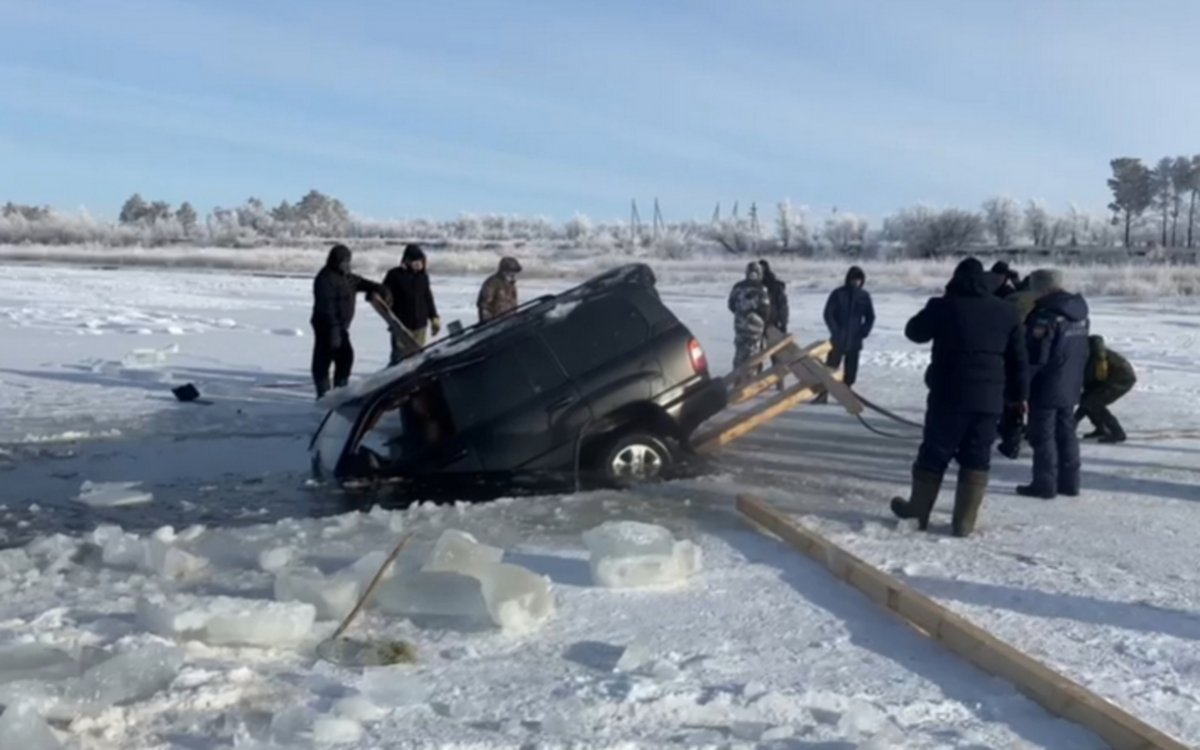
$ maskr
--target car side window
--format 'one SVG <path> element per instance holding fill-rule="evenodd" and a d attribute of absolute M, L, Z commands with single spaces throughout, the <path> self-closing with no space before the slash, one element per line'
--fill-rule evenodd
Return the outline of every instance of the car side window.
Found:
<path fill-rule="evenodd" d="M 621 295 L 610 295 L 596 300 L 582 303 L 564 318 L 553 322 L 544 329 L 544 337 L 568 373 L 573 376 L 581 375 L 614 358 L 631 351 L 644 344 L 649 334 L 649 325 L 640 311 Z"/>
<path fill-rule="evenodd" d="M 516 341 L 481 360 L 451 371 L 444 376 L 443 381 L 455 423 L 462 428 L 485 423 L 509 411 L 519 408 L 542 393 L 565 382 L 566 377 L 541 341 L 534 337 Z"/>

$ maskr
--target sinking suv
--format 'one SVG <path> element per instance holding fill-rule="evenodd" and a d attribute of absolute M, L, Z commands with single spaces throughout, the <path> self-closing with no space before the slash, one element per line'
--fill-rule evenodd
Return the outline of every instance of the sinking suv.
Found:
<path fill-rule="evenodd" d="M 370 378 L 330 393 L 324 403 L 331 408 L 310 444 L 317 473 L 344 481 L 422 479 L 472 475 L 557 477 L 592 484 L 629 484 L 664 477 L 687 453 L 688 438 L 696 427 L 726 406 L 726 391 L 722 379 L 710 377 L 702 345 L 660 300 L 651 268 L 637 263 L 609 271 L 563 293 L 537 298 L 498 318 L 463 329 Z"/>

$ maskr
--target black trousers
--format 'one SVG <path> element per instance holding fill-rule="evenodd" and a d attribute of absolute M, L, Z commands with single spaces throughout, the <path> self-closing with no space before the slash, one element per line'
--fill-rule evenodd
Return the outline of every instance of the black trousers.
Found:
<path fill-rule="evenodd" d="M 914 468 L 943 476 L 951 460 L 956 460 L 961 468 L 985 472 L 990 470 L 991 450 L 996 437 L 999 415 L 995 414 L 946 410 L 928 410 L 925 417 L 923 440 L 918 452 Z"/>
<path fill-rule="evenodd" d="M 1032 409 L 1029 419 L 1029 441 L 1033 449 L 1033 485 L 1036 489 L 1047 492 L 1079 492 L 1081 461 L 1079 441 L 1076 432 L 1076 422 L 1071 408 Z"/>
<path fill-rule="evenodd" d="M 341 387 L 347 385 L 355 357 L 348 330 L 313 325 L 314 341 L 312 360 L 312 375 L 318 398 L 324 395 L 330 388 L 330 366 L 334 368 L 333 387 Z"/>
<path fill-rule="evenodd" d="M 830 368 L 836 371 L 842 365 L 844 359 L 844 375 L 843 382 L 848 386 L 852 386 L 856 381 L 859 368 L 860 354 L 860 350 L 844 352 L 834 348 L 829 353 L 826 360 L 826 365 Z"/>

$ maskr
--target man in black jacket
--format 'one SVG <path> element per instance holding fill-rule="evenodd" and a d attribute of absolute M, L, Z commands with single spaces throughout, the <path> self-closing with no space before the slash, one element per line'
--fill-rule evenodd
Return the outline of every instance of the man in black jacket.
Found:
<path fill-rule="evenodd" d="M 1026 323 L 1026 335 L 1031 374 L 1028 437 L 1033 450 L 1033 479 L 1031 484 L 1019 486 L 1016 492 L 1025 496 L 1053 499 L 1058 494 L 1077 496 L 1080 491 L 1081 458 L 1074 414 L 1083 393 L 1085 369 L 1089 355 L 1089 309 L 1084 297 L 1063 291 L 1061 273 L 1051 270 L 1040 270 L 1031 274 L 1030 287 L 1040 296 Z"/>
<path fill-rule="evenodd" d="M 404 250 L 400 266 L 392 269 L 386 274 L 383 284 L 391 296 L 391 310 L 419 346 L 425 346 L 428 334 L 436 338 L 442 327 L 432 292 L 426 266 L 426 256 L 418 244 L 407 244 Z M 404 357 L 404 347 L 393 335 L 390 365 L 394 365 Z"/>
<path fill-rule="evenodd" d="M 955 536 L 970 536 L 987 489 L 991 448 L 1005 403 L 1024 403 L 1027 395 L 1027 354 L 1016 309 L 995 295 L 995 286 L 977 259 L 970 257 L 958 265 L 943 297 L 930 299 L 923 310 L 909 321 L 904 334 L 915 343 L 933 342 L 931 363 L 924 376 L 929 390 L 923 438 L 913 469 L 910 499 L 894 498 L 890 507 L 899 518 L 917 518 L 920 529 L 925 530 L 951 459 L 960 465 L 952 521 Z"/>
<path fill-rule="evenodd" d="M 865 289 L 865 273 L 859 266 L 852 266 L 847 272 L 843 286 L 830 293 L 824 311 L 824 319 L 830 334 L 831 349 L 825 364 L 835 370 L 844 363 L 843 383 L 851 387 L 857 380 L 860 355 L 864 340 L 869 337 L 875 321 L 875 316 L 871 295 Z M 814 402 L 827 403 L 828 394 L 822 393 Z"/>
<path fill-rule="evenodd" d="M 312 374 L 318 399 L 330 389 L 330 364 L 334 366 L 333 387 L 342 387 L 347 384 L 353 367 L 354 353 L 349 334 L 349 328 L 355 313 L 355 297 L 356 293 L 378 294 L 386 298 L 386 290 L 380 285 L 351 273 L 351 252 L 345 245 L 337 244 L 330 251 L 325 265 L 313 280 L 314 303 L 310 321 L 314 332 L 314 344 L 312 360 Z"/>
<path fill-rule="evenodd" d="M 767 290 L 770 304 L 770 319 L 766 323 L 783 333 L 787 333 L 788 329 L 790 311 L 785 282 L 778 278 L 774 273 L 767 260 L 760 260 L 759 264 L 762 269 L 762 280 Z"/>

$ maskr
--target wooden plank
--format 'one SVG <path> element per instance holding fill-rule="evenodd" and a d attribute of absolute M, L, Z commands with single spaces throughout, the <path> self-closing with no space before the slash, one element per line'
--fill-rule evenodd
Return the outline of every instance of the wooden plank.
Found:
<path fill-rule="evenodd" d="M 792 364 L 793 369 L 802 368 L 807 372 L 808 376 L 817 380 L 822 385 L 823 389 L 844 407 L 851 414 L 857 416 L 863 412 L 864 406 L 851 389 L 842 382 L 839 376 L 833 372 L 822 363 L 812 359 L 802 359 Z"/>
<path fill-rule="evenodd" d="M 399 320 L 383 300 L 374 294 L 368 296 L 369 305 L 381 316 L 387 325 L 391 334 L 400 342 L 402 350 L 405 356 L 409 356 L 421 350 L 421 345 L 413 338 L 412 334 Z"/>
<path fill-rule="evenodd" d="M 732 405 L 740 404 L 757 396 L 782 382 L 791 369 L 787 364 L 781 363 L 776 365 L 753 381 L 732 391 L 727 402 Z"/>
<path fill-rule="evenodd" d="M 744 377 L 760 365 L 764 363 L 773 355 L 788 347 L 794 345 L 794 338 L 790 335 L 780 334 L 781 338 L 777 339 L 761 352 L 744 362 L 726 376 L 727 382 L 733 383 Z"/>
<path fill-rule="evenodd" d="M 759 498 L 747 495 L 738 495 L 737 509 L 755 523 L 805 554 L 878 603 L 908 623 L 984 671 L 1009 681 L 1021 692 L 1054 714 L 1080 725 L 1100 737 L 1115 750 L 1188 750 L 1187 746 L 1070 679 L 1010 645 L 887 573 L 878 569 L 811 530 L 803 527 Z"/>
<path fill-rule="evenodd" d="M 764 425 L 778 416 L 803 402 L 812 400 L 819 393 L 814 387 L 799 383 L 778 394 L 750 415 L 740 415 L 727 423 L 716 426 L 698 436 L 693 443 L 694 448 L 701 451 L 712 450 L 724 446 Z"/>

